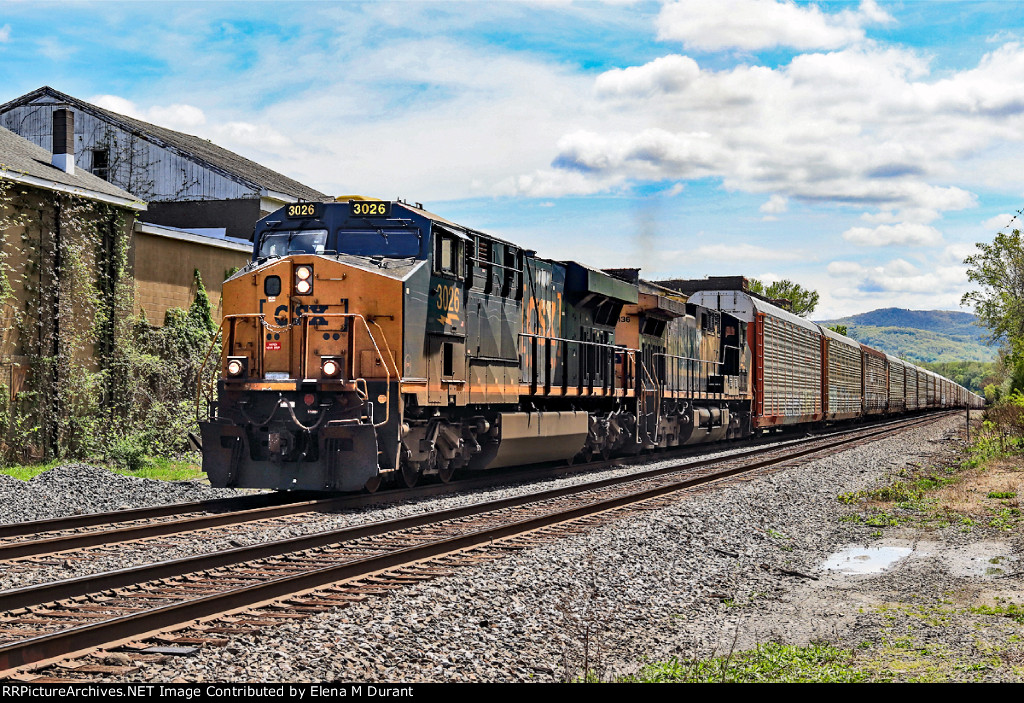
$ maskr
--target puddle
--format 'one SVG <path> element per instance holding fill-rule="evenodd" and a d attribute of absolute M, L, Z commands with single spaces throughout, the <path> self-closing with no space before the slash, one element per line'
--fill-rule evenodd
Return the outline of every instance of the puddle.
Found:
<path fill-rule="evenodd" d="M 838 571 L 849 574 L 861 574 L 880 573 L 901 559 L 912 553 L 913 549 L 908 547 L 893 547 L 848 547 L 834 554 L 825 561 L 823 565 L 824 570 Z"/>
<path fill-rule="evenodd" d="M 1017 571 L 1019 559 L 1006 553 L 1011 550 L 1008 544 L 996 541 L 988 541 L 953 547 L 937 541 L 911 541 L 895 539 L 887 543 L 876 543 L 873 547 L 849 546 L 835 553 L 823 563 L 822 569 L 849 575 L 881 573 L 900 560 L 912 555 L 913 559 L 938 559 L 949 572 L 959 576 L 995 578 Z"/>

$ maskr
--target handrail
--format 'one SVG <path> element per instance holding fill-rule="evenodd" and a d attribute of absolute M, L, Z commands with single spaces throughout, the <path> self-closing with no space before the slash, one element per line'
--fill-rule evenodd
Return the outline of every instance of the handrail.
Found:
<path fill-rule="evenodd" d="M 380 347 L 364 316 L 357 313 L 314 313 L 302 312 L 297 319 L 298 323 L 291 321 L 285 326 L 271 326 L 266 321 L 264 313 L 248 313 L 225 315 L 204 358 L 200 370 L 200 381 L 197 388 L 196 405 L 196 413 L 197 421 L 201 421 L 199 409 L 202 398 L 205 394 L 208 402 L 212 402 L 212 393 L 204 393 L 202 376 L 218 336 L 223 335 L 226 323 L 230 328 L 230 336 L 233 340 L 235 324 L 239 319 L 256 318 L 265 329 L 281 330 L 290 329 L 300 325 L 304 328 L 301 343 L 302 356 L 300 372 L 303 379 L 308 377 L 307 355 L 309 327 L 307 320 L 316 317 L 329 317 L 358 318 L 362 323 L 378 357 L 383 362 L 388 390 L 385 403 L 385 420 L 379 423 L 374 423 L 374 427 L 379 427 L 390 421 L 390 387 L 391 369 L 395 368 L 396 378 L 400 378 L 397 363 L 391 355 L 391 351 L 382 328 L 374 321 L 370 321 L 380 330 L 384 346 L 387 351 L 387 357 L 381 352 Z M 355 373 L 355 363 L 354 354 L 348 354 L 348 378 L 357 381 L 362 380 L 364 384 L 363 402 L 368 400 L 364 379 L 354 379 Z M 258 345 L 257 369 L 262 375 L 264 364 L 264 354 L 265 346 L 262 342 Z M 350 336 L 354 334 L 354 328 L 350 327 L 348 332 Z"/>
<path fill-rule="evenodd" d="M 357 318 L 363 323 L 364 327 L 378 357 L 382 361 L 386 376 L 386 385 L 388 390 L 385 396 L 385 420 L 379 423 L 373 423 L 374 428 L 386 425 L 390 418 L 390 386 L 391 370 L 363 314 L 355 313 L 312 313 L 302 312 L 299 317 L 302 322 L 303 330 L 301 368 L 303 378 L 307 377 L 307 355 L 309 327 L 306 321 L 311 318 L 335 317 L 348 318 Z M 355 375 L 355 363 L 354 354 L 349 354 L 348 363 L 350 373 L 348 375 L 351 380 Z M 374 320 L 374 325 L 381 329 L 382 337 L 390 357 L 391 352 L 383 331 Z M 351 342 L 354 329 L 350 326 L 348 332 Z M 391 365 L 397 369 L 397 365 L 392 357 Z M 396 378 L 400 378 L 400 374 L 396 374 Z"/>

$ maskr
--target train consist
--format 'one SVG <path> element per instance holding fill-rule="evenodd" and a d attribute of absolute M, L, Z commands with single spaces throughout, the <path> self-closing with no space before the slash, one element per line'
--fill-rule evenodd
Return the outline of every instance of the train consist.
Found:
<path fill-rule="evenodd" d="M 576 262 L 547 260 L 514 244 L 456 224 L 410 204 L 352 198 L 289 205 L 256 223 L 253 260 L 224 283 L 221 374 L 202 425 L 203 466 L 213 486 L 339 491 L 374 490 L 387 482 L 411 487 L 425 475 L 447 482 L 457 473 L 536 462 L 603 456 L 743 437 L 777 428 L 984 403 L 983 399 L 948 380 L 807 321 L 745 291 L 742 278 L 693 282 L 672 288 L 638 279 L 637 270 L 600 271 Z"/>

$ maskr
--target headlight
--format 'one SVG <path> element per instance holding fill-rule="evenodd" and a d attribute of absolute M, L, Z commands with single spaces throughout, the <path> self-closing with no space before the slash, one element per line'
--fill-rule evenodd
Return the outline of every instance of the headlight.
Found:
<path fill-rule="evenodd" d="M 308 295 L 312 293 L 313 285 L 313 270 L 312 266 L 304 265 L 302 266 L 296 266 L 294 270 L 294 275 L 295 279 L 294 288 L 295 292 L 300 295 Z"/>
<path fill-rule="evenodd" d="M 247 357 L 228 357 L 226 367 L 227 377 L 236 378 L 244 377 L 246 374 L 248 359 Z"/>
<path fill-rule="evenodd" d="M 337 357 L 323 357 L 321 361 L 321 371 L 323 376 L 327 378 L 336 378 L 340 377 L 342 369 L 341 359 Z"/>

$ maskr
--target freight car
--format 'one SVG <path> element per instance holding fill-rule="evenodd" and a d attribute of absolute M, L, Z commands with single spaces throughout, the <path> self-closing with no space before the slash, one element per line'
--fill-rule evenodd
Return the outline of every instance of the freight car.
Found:
<path fill-rule="evenodd" d="M 741 289 L 684 292 L 639 279 L 636 270 L 601 271 L 576 262 L 548 260 L 515 244 L 457 224 L 408 203 L 348 197 L 332 202 L 304 202 L 286 206 L 256 223 L 252 261 L 223 284 L 222 365 L 216 388 L 207 393 L 207 415 L 201 426 L 204 468 L 213 485 L 336 491 L 375 490 L 385 482 L 411 486 L 425 476 L 449 482 L 456 473 L 536 462 L 580 459 L 743 437 L 788 425 L 803 425 L 982 401 L 949 382 L 798 317 Z"/>

